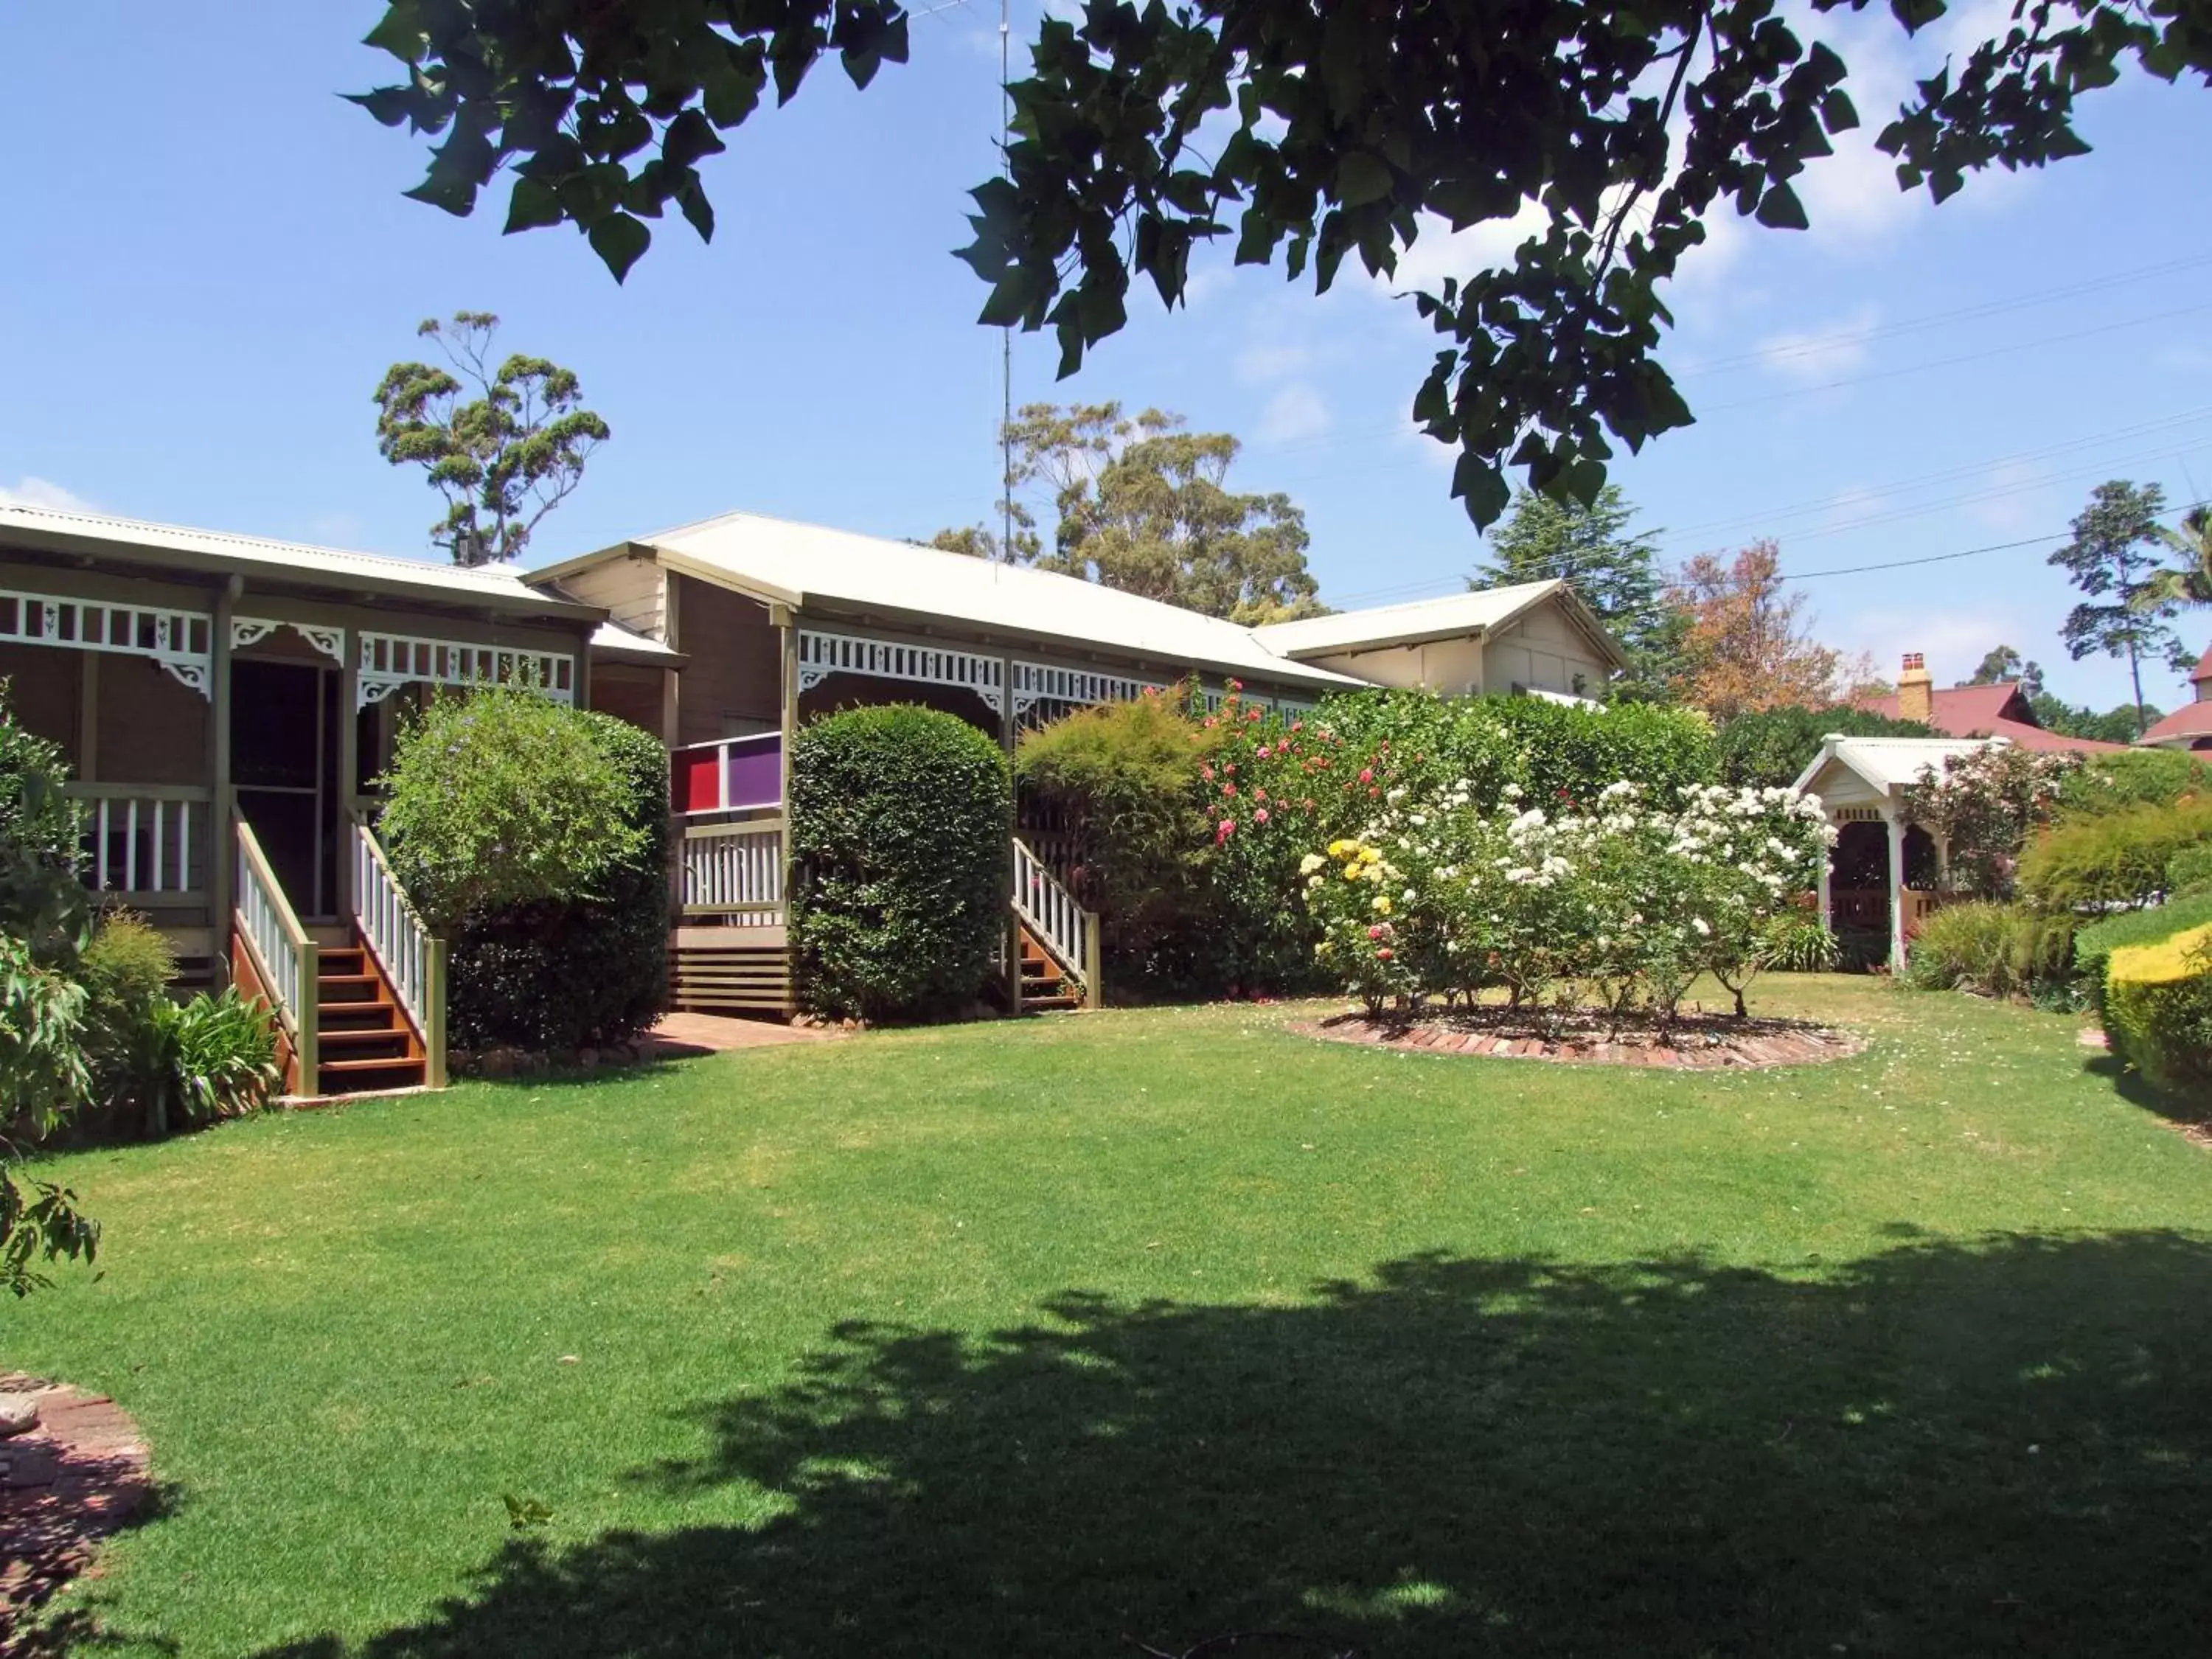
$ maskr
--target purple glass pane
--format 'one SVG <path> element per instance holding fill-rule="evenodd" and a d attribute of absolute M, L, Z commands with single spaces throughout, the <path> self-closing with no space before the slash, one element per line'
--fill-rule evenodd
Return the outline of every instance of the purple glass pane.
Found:
<path fill-rule="evenodd" d="M 726 805 L 732 809 L 778 805 L 781 799 L 781 741 L 780 733 L 771 733 L 732 743 L 728 749 L 728 784 Z"/>

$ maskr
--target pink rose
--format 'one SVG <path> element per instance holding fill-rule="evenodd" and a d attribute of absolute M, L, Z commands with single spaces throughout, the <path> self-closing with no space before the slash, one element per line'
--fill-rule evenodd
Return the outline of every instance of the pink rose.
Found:
<path fill-rule="evenodd" d="M 1269 821 L 1269 811 L 1262 806 L 1255 812 L 1255 822 L 1264 823 Z"/>

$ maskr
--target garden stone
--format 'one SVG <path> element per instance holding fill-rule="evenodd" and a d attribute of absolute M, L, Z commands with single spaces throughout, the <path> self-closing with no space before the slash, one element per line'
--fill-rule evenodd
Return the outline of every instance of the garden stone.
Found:
<path fill-rule="evenodd" d="M 21 1434 L 36 1426 L 40 1419 L 39 1397 L 31 1394 L 0 1394 L 0 1437 L 8 1437 Z"/>

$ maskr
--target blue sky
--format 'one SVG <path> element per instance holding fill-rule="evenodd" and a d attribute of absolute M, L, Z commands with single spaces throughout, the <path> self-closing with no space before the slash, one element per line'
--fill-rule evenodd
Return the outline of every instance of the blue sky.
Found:
<path fill-rule="evenodd" d="M 425 316 L 489 308 L 507 320 L 503 343 L 569 363 L 617 434 L 533 549 L 544 560 L 737 507 L 900 536 L 982 518 L 994 495 L 1000 341 L 972 323 L 982 289 L 947 252 L 964 240 L 964 190 L 992 169 L 998 112 L 996 17 L 958 7 L 915 21 L 914 60 L 861 95 L 829 70 L 789 108 L 756 118 L 709 173 L 722 228 L 710 247 L 672 218 L 623 289 L 568 230 L 501 237 L 499 206 L 467 222 L 404 200 L 422 154 L 336 96 L 381 79 L 386 60 L 356 44 L 381 9 L 370 0 L 15 3 L 0 11 L 0 58 L 15 68 L 0 129 L 15 164 L 0 239 L 0 317 L 9 395 L 0 401 L 0 492 L 149 518 L 422 556 L 434 503 L 422 482 L 377 457 L 369 393 Z M 2097 153 L 2033 177 L 1981 179 L 1942 210 L 1898 194 L 1883 161 L 1860 145 L 1813 169 L 1804 191 L 1814 228 L 1795 235 L 1729 222 L 1677 285 L 1678 336 L 1667 354 L 1702 418 L 1614 471 L 1672 557 L 1774 535 L 1793 573 L 1846 568 L 2027 540 L 2033 544 L 1920 567 L 1808 580 L 1821 637 L 1893 668 L 1899 652 L 1921 649 L 1946 684 L 2002 640 L 2042 660 L 2056 691 L 2105 706 L 2125 696 L 2118 665 L 2067 662 L 2056 630 L 2073 596 L 2043 555 L 2100 479 L 2159 481 L 2176 503 L 2212 492 L 2212 253 L 2202 159 L 2212 148 L 2212 96 L 2135 79 L 2091 100 L 2085 129 Z M 1324 599 L 1351 605 L 1454 591 L 1482 549 L 1448 490 L 1449 454 L 1413 433 L 1406 411 L 1433 349 L 1409 302 L 1354 275 L 1321 301 L 1273 272 L 1231 271 L 1225 250 L 1201 264 L 1188 312 L 1164 317 L 1148 299 L 1075 380 L 1055 386 L 1048 341 L 1017 340 L 1016 397 L 1156 404 L 1248 441 L 1240 483 L 1289 493 L 1308 510 Z M 1869 127 L 1970 20 L 1908 52 L 1884 19 L 1846 46 Z M 1413 271 L 1438 276 L 1502 243 L 1484 231 L 1419 243 Z M 2167 707 L 2183 693 L 2161 671 L 2146 690 Z M 2192 645 L 2212 637 L 2212 614 L 2186 621 Z M 1016 8 L 1017 50 L 1036 17 Z"/>

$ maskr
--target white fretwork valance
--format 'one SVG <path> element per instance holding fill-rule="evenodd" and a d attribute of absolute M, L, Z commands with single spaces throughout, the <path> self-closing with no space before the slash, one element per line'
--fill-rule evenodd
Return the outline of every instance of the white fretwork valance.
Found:
<path fill-rule="evenodd" d="M 364 631 L 359 635 L 357 708 L 365 708 L 380 702 L 401 685 L 421 683 L 459 689 L 490 684 L 525 686 L 562 704 L 573 704 L 576 688 L 576 659 L 557 653 L 484 646 Z"/>
<path fill-rule="evenodd" d="M 231 644 L 233 650 L 257 644 L 280 628 L 290 626 L 316 650 L 343 667 L 344 660 L 343 629 L 248 617 L 234 617 L 231 625 Z"/>
<path fill-rule="evenodd" d="M 997 714 L 1006 713 L 1003 659 L 945 647 L 912 646 L 849 635 L 802 629 L 799 638 L 799 690 L 808 690 L 833 673 L 848 672 L 970 690 Z"/>
<path fill-rule="evenodd" d="M 119 605 L 29 592 L 0 591 L 0 641 L 137 656 L 150 659 L 180 683 L 204 697 L 210 696 L 212 617 L 207 614 L 164 607 Z"/>
<path fill-rule="evenodd" d="M 1137 701 L 1146 691 L 1164 692 L 1167 688 L 1159 683 L 1092 671 L 1074 669 L 1018 659 L 1014 663 L 1013 710 L 1018 717 L 1040 701 L 1088 707 L 1107 702 Z"/>

